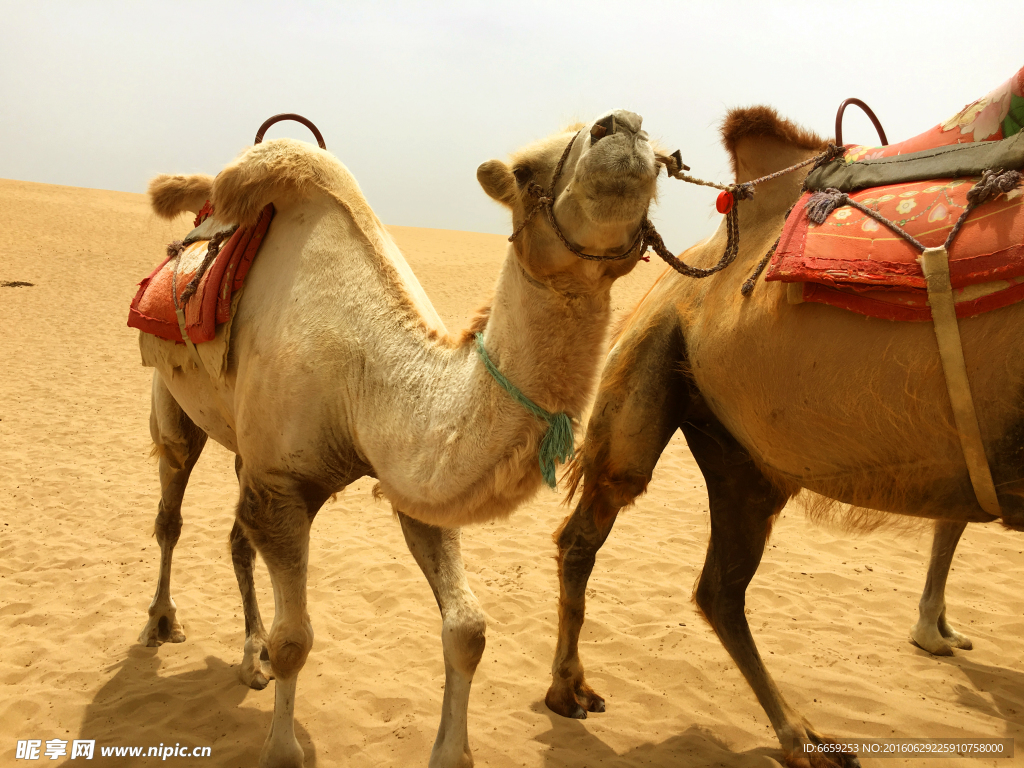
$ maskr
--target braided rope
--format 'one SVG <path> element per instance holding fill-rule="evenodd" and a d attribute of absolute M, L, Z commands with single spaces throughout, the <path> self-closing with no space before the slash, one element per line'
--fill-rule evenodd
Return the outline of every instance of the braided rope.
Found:
<path fill-rule="evenodd" d="M 669 253 L 657 233 L 653 232 L 664 251 L 660 250 L 652 244 L 652 249 L 677 271 L 686 276 L 698 278 L 704 278 L 719 272 L 734 261 L 738 255 L 740 235 L 736 202 L 752 198 L 754 194 L 754 187 L 759 184 L 770 181 L 811 164 L 816 168 L 842 156 L 846 151 L 845 147 L 829 144 L 826 150 L 812 157 L 788 167 L 755 179 L 738 184 L 722 185 L 697 178 L 681 172 L 668 169 L 670 177 L 698 185 L 716 188 L 730 193 L 735 200 L 726 215 L 727 242 L 725 251 L 719 262 L 713 267 L 706 269 L 691 267 Z M 767 265 L 778 244 L 777 240 L 754 272 L 744 283 L 741 289 L 742 296 L 750 296 L 757 278 Z"/>
<path fill-rule="evenodd" d="M 203 276 L 215 260 L 224 241 L 230 238 L 238 228 L 237 224 L 230 229 L 217 233 L 210 239 L 204 259 L 200 266 L 181 294 L 181 301 L 183 305 L 187 303 L 197 291 Z"/>

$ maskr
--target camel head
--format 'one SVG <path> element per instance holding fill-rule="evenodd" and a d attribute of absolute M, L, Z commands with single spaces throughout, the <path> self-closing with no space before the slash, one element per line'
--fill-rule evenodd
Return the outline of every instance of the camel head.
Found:
<path fill-rule="evenodd" d="M 659 167 L 640 116 L 624 110 L 614 110 L 586 125 L 577 124 L 562 132 L 519 150 L 507 163 L 493 159 L 478 167 L 477 178 L 488 195 L 512 210 L 513 232 L 522 226 L 542 195 L 553 197 L 552 210 L 559 229 L 574 248 L 589 255 L 607 258 L 625 255 L 635 243 L 655 194 Z M 534 213 L 513 242 L 517 259 L 530 277 L 563 293 L 589 293 L 608 288 L 615 279 L 629 272 L 639 259 L 641 249 L 637 247 L 623 260 L 587 260 L 578 256 L 565 246 L 543 209 Z"/>

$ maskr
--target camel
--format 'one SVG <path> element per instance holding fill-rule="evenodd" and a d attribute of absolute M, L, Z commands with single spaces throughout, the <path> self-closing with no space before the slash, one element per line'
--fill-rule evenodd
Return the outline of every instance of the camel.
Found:
<path fill-rule="evenodd" d="M 486 194 L 509 209 L 516 234 L 500 273 L 492 303 L 462 336 L 450 336 L 410 268 L 345 167 L 328 152 L 291 139 L 268 141 L 247 150 L 217 176 L 163 176 L 150 185 L 154 211 L 165 217 L 198 210 L 209 197 L 219 221 L 251 226 L 269 202 L 277 211 L 232 317 L 227 372 L 217 377 L 194 365 L 182 345 L 140 333 L 143 362 L 154 367 L 150 429 L 159 457 L 161 496 L 155 529 L 161 552 L 159 581 L 141 641 L 148 644 L 186 639 L 169 590 L 171 556 L 182 525 L 180 508 L 186 482 L 209 436 L 235 453 L 240 495 L 230 545 L 246 617 L 242 680 L 259 689 L 275 678 L 274 718 L 259 759 L 263 768 L 296 768 L 305 759 L 292 727 L 297 680 L 315 637 L 306 605 L 308 543 L 314 517 L 329 497 L 360 477 L 371 476 L 396 513 L 409 547 L 434 592 L 441 613 L 445 682 L 441 720 L 429 764 L 437 768 L 472 766 L 467 721 L 470 686 L 485 646 L 485 617 L 467 581 L 460 552 L 460 526 L 508 516 L 543 484 L 538 452 L 548 425 L 500 387 L 486 360 L 540 408 L 577 422 L 593 394 L 610 316 L 610 289 L 643 255 L 637 238 L 656 192 L 659 163 L 638 114 L 616 109 L 587 125 L 576 125 L 514 153 L 510 163 L 492 159 L 478 167 L 477 177 Z M 252 568 L 258 550 L 273 582 L 275 615 L 268 633 L 263 626 L 253 589 Z M 553 200 L 546 216 L 536 214 L 538 191 Z M 579 259 L 566 242 L 594 258 Z"/>
<path fill-rule="evenodd" d="M 546 703 L 553 712 L 578 719 L 605 710 L 605 700 L 587 684 L 578 648 L 587 581 L 619 512 L 645 491 L 663 449 L 680 428 L 708 485 L 711 540 L 693 598 L 751 687 L 774 727 L 789 766 L 853 766 L 858 760 L 850 754 L 812 755 L 815 745 L 830 742 L 787 703 L 762 661 L 744 615 L 745 590 L 757 569 L 777 514 L 800 489 L 857 508 L 941 520 L 940 530 L 958 532 L 968 522 L 991 521 L 974 494 L 956 429 L 931 324 L 882 321 L 818 303 L 789 304 L 785 283 L 758 280 L 751 295 L 743 297 L 740 288 L 779 236 L 787 211 L 798 199 L 807 168 L 761 184 L 752 200 L 738 203 L 741 240 L 737 261 L 712 277 L 698 281 L 666 270 L 613 339 L 583 444 L 570 470 L 570 496 L 582 486 L 577 505 L 555 534 L 560 587 L 558 637 Z M 1017 330 L 1024 321 L 1024 303 L 960 321 L 964 353 L 1005 527 L 1024 530 L 1024 475 L 1019 460 L 1024 375 L 1024 341 Z M 721 130 L 738 183 L 794 165 L 825 150 L 826 142 L 764 106 L 730 111 Z M 725 222 L 715 234 L 681 255 L 686 264 L 705 268 L 717 262 L 727 245 Z"/>

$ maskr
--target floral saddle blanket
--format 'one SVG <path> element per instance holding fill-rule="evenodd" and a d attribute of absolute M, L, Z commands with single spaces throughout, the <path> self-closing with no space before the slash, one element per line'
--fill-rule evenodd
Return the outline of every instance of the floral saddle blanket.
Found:
<path fill-rule="evenodd" d="M 829 304 L 869 316 L 891 320 L 932 321 L 922 269 L 918 262 L 920 251 L 879 221 L 850 205 L 838 206 L 820 225 L 810 221 L 806 207 L 812 193 L 807 191 L 790 213 L 767 271 L 766 280 L 789 282 L 789 300 Z M 957 317 L 968 317 L 1024 300 L 1024 186 L 1017 186 L 972 210 L 949 249 L 949 269 Z M 968 204 L 967 195 L 979 176 L 906 181 L 847 192 L 850 198 L 876 211 L 928 247 L 942 246 Z M 883 147 L 852 146 L 838 163 L 897 157 L 945 146 L 1004 140 L 1020 133 L 1024 122 L 1024 67 L 1008 81 L 946 122 L 906 141 Z"/>
<path fill-rule="evenodd" d="M 245 277 L 257 254 L 274 215 L 273 205 L 266 206 L 255 226 L 244 228 L 227 226 L 217 221 L 208 203 L 196 218 L 194 230 L 182 241 L 172 243 L 168 248 L 168 258 L 141 282 L 129 310 L 128 326 L 170 341 L 185 343 L 184 332 L 193 345 L 215 339 L 217 326 L 228 321 L 231 315 L 233 295 L 241 289 Z"/>

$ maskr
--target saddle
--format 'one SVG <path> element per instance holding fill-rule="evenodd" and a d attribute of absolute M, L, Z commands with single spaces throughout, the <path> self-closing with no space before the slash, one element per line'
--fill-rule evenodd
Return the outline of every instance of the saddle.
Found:
<path fill-rule="evenodd" d="M 808 205 L 815 190 L 838 189 L 895 224 L 927 248 L 942 246 L 967 206 L 967 194 L 987 168 L 1021 169 L 1024 163 L 1024 67 L 1009 80 L 950 119 L 902 143 L 880 147 L 848 146 L 845 156 L 809 174 L 806 192 L 790 213 L 764 279 L 791 283 L 788 300 L 829 304 L 872 317 L 906 321 L 932 321 L 919 249 L 871 216 L 850 205 L 839 205 L 818 225 L 810 219 Z M 1019 186 L 988 201 L 969 214 L 949 250 L 949 270 L 957 317 L 968 317 L 1024 300 L 1024 187 Z"/>
<path fill-rule="evenodd" d="M 195 227 L 183 241 L 172 243 L 168 248 L 168 258 L 140 283 L 138 291 L 130 306 L 128 326 L 170 341 L 195 344 L 211 341 L 215 338 L 217 326 L 229 320 L 232 308 L 232 296 L 242 288 L 245 277 L 257 254 L 274 214 L 273 204 L 266 207 L 253 227 L 240 228 L 217 221 L 208 202 L 195 220 Z"/>

